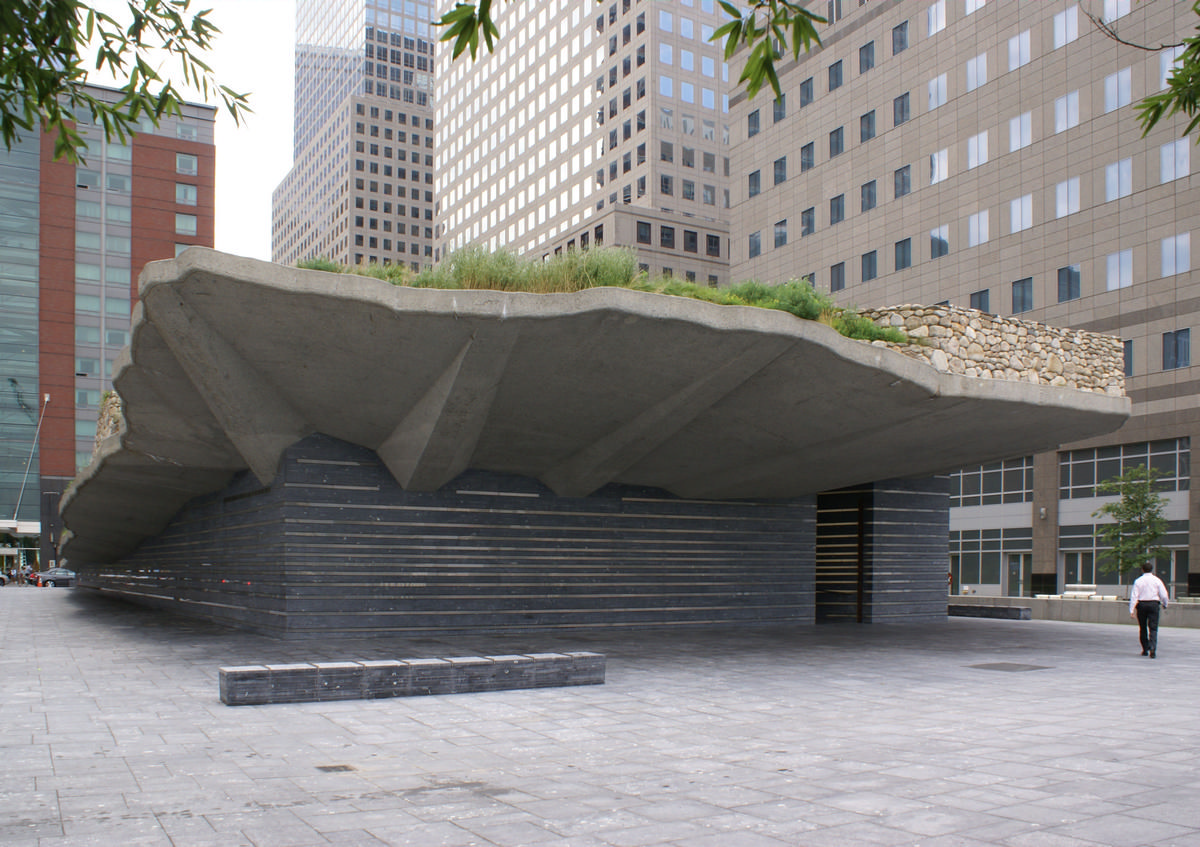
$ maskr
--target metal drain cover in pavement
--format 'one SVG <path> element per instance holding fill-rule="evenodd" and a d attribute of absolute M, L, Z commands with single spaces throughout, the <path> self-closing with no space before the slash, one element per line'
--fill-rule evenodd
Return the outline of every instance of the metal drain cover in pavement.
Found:
<path fill-rule="evenodd" d="M 971 665 L 967 667 L 979 669 L 1009 672 L 1017 672 L 1047 669 L 1051 667 L 1017 663 L 1001 662 L 999 663 L 990 663 Z"/>

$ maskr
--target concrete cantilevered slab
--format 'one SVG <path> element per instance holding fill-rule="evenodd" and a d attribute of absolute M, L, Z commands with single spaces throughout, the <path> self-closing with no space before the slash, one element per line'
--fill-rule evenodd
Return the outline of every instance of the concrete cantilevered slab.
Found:
<path fill-rule="evenodd" d="M 131 344 L 118 361 L 114 383 L 124 403 L 124 429 L 106 439 L 64 499 L 63 515 L 71 534 L 62 553 L 73 561 L 111 562 L 163 528 L 184 502 L 224 486 L 237 471 L 249 468 L 265 485 L 274 477 L 284 448 L 316 432 L 373 449 L 406 490 L 433 491 L 469 468 L 534 477 L 560 495 L 581 497 L 611 482 L 659 488 L 687 498 L 788 498 L 874 480 L 932 474 L 972 463 L 1033 452 L 1116 429 L 1130 413 L 1127 398 L 1021 382 L 975 379 L 945 373 L 889 349 L 842 337 L 826 326 L 762 308 L 718 306 L 683 298 L 607 288 L 552 295 L 403 288 L 361 276 L 298 270 L 193 247 L 174 260 L 151 263 L 142 274 Z"/>

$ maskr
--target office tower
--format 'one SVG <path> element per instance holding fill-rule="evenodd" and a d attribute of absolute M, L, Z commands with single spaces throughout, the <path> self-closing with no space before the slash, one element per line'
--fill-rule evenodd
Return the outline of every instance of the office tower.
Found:
<path fill-rule="evenodd" d="M 442 250 L 449 251 L 473 244 L 537 256 L 603 243 L 635 247 L 644 270 L 716 284 L 728 281 L 726 68 L 720 47 L 707 40 L 720 21 L 712 0 L 671 0 L 662 4 L 621 0 L 596 6 L 541 0 L 493 7 L 501 37 L 495 53 L 444 61 L 438 76 L 438 175 Z"/>
<path fill-rule="evenodd" d="M 57 532 L 57 500 L 78 469 L 90 461 L 100 404 L 111 384 L 113 361 L 129 340 L 131 306 L 137 301 L 137 276 L 146 262 L 171 257 L 190 244 L 213 245 L 214 174 L 213 107 L 184 103 L 182 117 L 165 117 L 157 128 L 147 119 L 126 143 L 106 140 L 102 128 L 82 123 L 77 126 L 86 143 L 79 165 L 53 158 L 53 135 L 26 135 L 9 151 L 0 151 L 0 351 L 3 368 L 3 399 L 0 403 L 0 520 L 19 519 L 23 533 L 34 534 L 42 521 L 43 557 Z M 92 86 L 91 93 L 108 103 L 120 99 L 117 91 Z"/>
<path fill-rule="evenodd" d="M 818 288 L 857 306 L 941 302 L 1115 335 L 1123 339 L 1132 420 L 1111 437 L 965 470 L 953 477 L 951 540 L 954 588 L 996 594 L 1056 593 L 1069 584 L 1115 584 L 1098 568 L 1101 551 L 1093 537 L 1098 482 L 1142 462 L 1161 471 L 1168 505 L 1170 560 L 1159 562 L 1159 573 L 1179 594 L 1200 589 L 1190 563 L 1200 538 L 1191 486 L 1190 438 L 1200 430 L 1198 374 L 1190 355 L 1190 330 L 1200 322 L 1200 285 L 1190 258 L 1190 235 L 1200 221 L 1200 184 L 1191 173 L 1192 139 L 1180 138 L 1186 119 L 1165 120 L 1143 139 L 1133 105 L 1163 88 L 1179 50 L 1141 50 L 1106 37 L 1084 12 L 1102 16 L 1122 39 L 1141 45 L 1170 45 L 1198 23 L 1189 3 L 1118 0 L 1085 3 L 943 0 L 921 3 L 828 4 L 836 20 L 821 30 L 825 47 L 786 64 L 780 76 L 788 110 L 780 116 L 768 93 L 733 97 L 733 275 L 778 280 L 811 273 Z"/>
<path fill-rule="evenodd" d="M 416 271 L 435 262 L 434 138 L 433 115 L 434 33 L 430 24 L 435 12 L 429 3 L 380 0 L 298 0 L 296 23 L 294 166 L 273 193 L 272 255 L 275 262 L 290 264 L 321 256 L 346 264 L 403 264 Z"/>

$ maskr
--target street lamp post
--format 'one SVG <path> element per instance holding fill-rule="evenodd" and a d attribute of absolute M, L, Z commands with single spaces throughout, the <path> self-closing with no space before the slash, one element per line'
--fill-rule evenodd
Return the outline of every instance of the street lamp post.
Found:
<path fill-rule="evenodd" d="M 50 401 L 50 394 L 46 392 L 43 396 L 43 405 L 38 420 L 33 441 L 31 447 L 30 453 L 27 459 L 26 465 L 13 516 L 14 523 L 18 521 L 19 510 L 26 485 L 34 453 L 37 448 L 40 435 L 40 431 L 48 405 Z"/>

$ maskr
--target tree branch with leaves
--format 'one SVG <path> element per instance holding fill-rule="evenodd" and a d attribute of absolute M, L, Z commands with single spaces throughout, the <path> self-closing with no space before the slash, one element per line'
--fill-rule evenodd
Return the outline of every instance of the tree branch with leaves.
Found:
<path fill-rule="evenodd" d="M 1093 513 L 1094 518 L 1107 518 L 1112 521 L 1096 525 L 1095 536 L 1109 551 L 1105 556 L 1103 570 L 1115 573 L 1118 584 L 1122 583 L 1123 575 L 1149 560 L 1167 555 L 1167 551 L 1157 543 L 1166 532 L 1168 524 L 1163 513 L 1167 502 L 1158 492 L 1156 486 L 1160 473 L 1143 465 L 1139 465 L 1124 472 L 1121 476 L 1097 485 L 1097 492 L 1100 496 L 1119 494 L 1119 499 L 1105 504 Z"/>
<path fill-rule="evenodd" d="M 83 139 L 73 124 L 84 117 L 101 127 L 108 137 L 123 141 L 135 131 L 142 116 L 157 122 L 167 115 L 181 115 L 184 98 L 170 77 L 164 77 L 154 64 L 162 56 L 184 83 L 199 91 L 204 100 L 215 94 L 238 123 L 250 111 L 247 96 L 219 83 L 201 56 L 220 32 L 208 17 L 209 9 L 193 13 L 190 0 L 127 0 L 129 20 L 124 23 L 80 0 L 3 0 L 0 4 L 0 137 L 7 149 L 24 133 L 45 129 L 55 134 L 55 155 L 76 162 Z M 126 79 L 116 103 L 99 98 L 86 87 L 87 75 L 92 69 Z"/>

